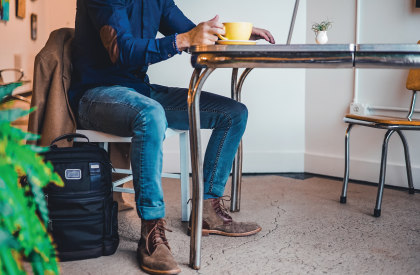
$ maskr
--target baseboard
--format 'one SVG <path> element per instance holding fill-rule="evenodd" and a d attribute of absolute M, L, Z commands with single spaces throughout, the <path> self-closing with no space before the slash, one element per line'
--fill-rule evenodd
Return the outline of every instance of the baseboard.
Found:
<path fill-rule="evenodd" d="M 270 173 L 293 172 L 304 172 L 304 152 L 277 152 L 255 151 L 244 151 L 243 168 L 243 173 Z M 164 152 L 163 171 L 170 173 L 179 173 L 179 152 Z"/>
<path fill-rule="evenodd" d="M 305 163 L 304 172 L 342 178 L 344 174 L 344 157 L 332 156 L 317 154 L 305 153 Z M 380 165 L 380 161 L 376 162 L 367 160 L 351 159 L 350 162 L 350 179 L 376 183 L 379 181 Z M 385 184 L 394 186 L 407 187 L 408 185 L 405 164 L 388 163 L 386 170 Z M 412 168 L 414 184 L 415 189 L 420 189 L 420 181 L 415 179 L 420 179 L 420 167 L 414 165 Z"/>
<path fill-rule="evenodd" d="M 244 151 L 243 168 L 243 173 L 284 173 L 282 172 L 295 173 L 304 172 L 342 178 L 344 173 L 344 157 L 298 152 L 275 152 L 253 151 Z M 379 182 L 380 163 L 367 160 L 351 159 L 350 164 L 350 179 L 375 183 Z M 407 187 L 407 180 L 405 164 L 387 163 L 386 178 L 385 184 L 393 186 Z M 163 172 L 179 173 L 179 152 L 164 152 Z M 420 167 L 414 165 L 412 169 L 415 189 L 420 189 L 420 181 L 415 179 L 420 179 Z"/>
<path fill-rule="evenodd" d="M 300 172 L 304 171 L 304 152 L 284 152 L 280 151 L 276 152 L 256 151 L 250 151 L 244 152 L 243 167 L 243 173 L 266 173 L 279 172 L 277 173 L 286 172 Z"/>

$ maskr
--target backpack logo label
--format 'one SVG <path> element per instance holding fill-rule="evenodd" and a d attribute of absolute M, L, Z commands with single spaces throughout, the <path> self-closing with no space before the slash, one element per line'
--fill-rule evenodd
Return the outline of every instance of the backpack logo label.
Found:
<path fill-rule="evenodd" d="M 82 174 L 80 169 L 66 169 L 65 172 L 65 178 L 69 180 L 74 180 L 81 179 L 81 176 Z"/>

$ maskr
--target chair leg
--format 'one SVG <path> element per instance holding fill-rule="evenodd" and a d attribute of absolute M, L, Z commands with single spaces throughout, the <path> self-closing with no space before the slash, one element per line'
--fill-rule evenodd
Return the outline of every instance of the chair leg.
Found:
<path fill-rule="evenodd" d="M 407 177 L 409 189 L 409 194 L 415 194 L 414 189 L 412 173 L 410 157 L 408 144 L 404 134 L 399 130 L 397 130 L 397 132 L 401 139 L 404 147 L 405 159 L 406 165 Z"/>
<path fill-rule="evenodd" d="M 189 169 L 189 163 L 188 154 L 189 156 L 188 148 L 189 144 L 188 143 L 188 136 L 186 132 L 180 134 L 179 138 L 180 148 L 180 165 L 181 187 L 181 199 L 182 217 L 182 221 L 186 222 L 189 221 L 190 215 L 190 204 L 187 203 L 190 197 L 190 192 Z"/>
<path fill-rule="evenodd" d="M 104 149 L 104 150 L 108 152 L 108 142 L 98 142 L 99 147 Z"/>
<path fill-rule="evenodd" d="M 349 177 L 349 171 L 350 153 L 349 149 L 350 143 L 350 132 L 354 124 L 349 124 L 346 131 L 345 140 L 345 170 L 344 174 L 343 183 L 342 193 L 340 199 L 340 203 L 341 203 L 345 204 L 346 202 L 348 183 Z"/>
<path fill-rule="evenodd" d="M 98 146 L 102 148 L 106 151 L 109 152 L 109 143 L 107 142 L 99 142 Z"/>
<path fill-rule="evenodd" d="M 382 150 L 381 165 L 379 182 L 377 195 L 376 204 L 374 211 L 374 216 L 376 217 L 380 217 L 381 215 L 381 206 L 383 194 L 385 180 L 386 170 L 387 155 L 388 145 L 389 140 L 391 136 L 394 132 L 394 130 L 388 130 L 385 135 Z"/>

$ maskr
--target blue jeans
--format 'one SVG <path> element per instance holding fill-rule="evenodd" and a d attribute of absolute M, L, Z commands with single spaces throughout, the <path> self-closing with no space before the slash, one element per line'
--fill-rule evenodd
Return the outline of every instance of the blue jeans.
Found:
<path fill-rule="evenodd" d="M 165 214 L 165 208 L 161 183 L 162 163 L 163 154 L 162 149 L 167 127 L 182 130 L 189 130 L 187 103 L 188 89 L 167 87 L 156 85 L 152 85 L 156 91 L 152 91 L 150 99 L 132 89 L 119 86 L 99 87 L 87 91 L 80 101 L 78 117 L 80 126 L 88 130 L 95 130 L 119 136 L 132 136 L 131 155 L 131 162 L 136 205 L 139 217 L 148 220 L 163 218 Z M 248 112 L 246 106 L 229 98 L 206 92 L 202 92 L 200 102 L 201 129 L 213 129 L 211 137 L 206 150 L 203 167 L 205 187 L 204 199 L 222 196 L 229 176 L 235 154 L 246 127 Z"/>

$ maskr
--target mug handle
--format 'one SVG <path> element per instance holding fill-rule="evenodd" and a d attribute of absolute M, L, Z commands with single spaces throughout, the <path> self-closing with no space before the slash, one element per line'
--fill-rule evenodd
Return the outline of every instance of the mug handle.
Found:
<path fill-rule="evenodd" d="M 229 40 L 227 38 L 219 34 L 216 35 L 222 40 Z M 224 25 L 223 29 L 226 30 L 225 26 Z"/>

